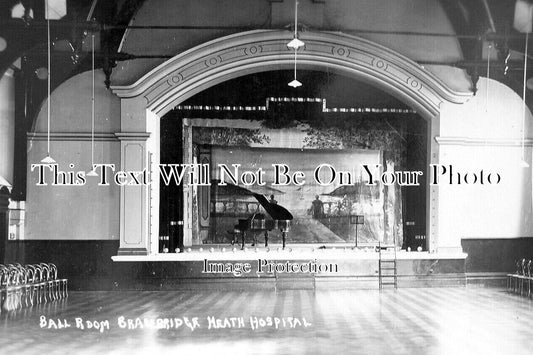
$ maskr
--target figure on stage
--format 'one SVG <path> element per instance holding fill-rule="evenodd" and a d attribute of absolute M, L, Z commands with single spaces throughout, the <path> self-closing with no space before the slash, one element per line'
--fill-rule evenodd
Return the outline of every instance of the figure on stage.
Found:
<path fill-rule="evenodd" d="M 273 204 L 277 204 L 278 203 L 277 200 L 276 201 L 273 194 L 269 196 L 271 197 L 270 198 L 269 203 Z"/>
<path fill-rule="evenodd" d="M 319 199 L 319 195 L 317 195 L 316 194 L 315 199 L 312 203 L 312 216 L 314 219 L 318 219 L 323 217 L 324 215 L 323 202 Z"/>

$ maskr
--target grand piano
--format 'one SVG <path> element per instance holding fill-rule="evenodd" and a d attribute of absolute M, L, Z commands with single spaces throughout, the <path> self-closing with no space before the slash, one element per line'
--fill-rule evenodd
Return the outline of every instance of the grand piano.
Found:
<path fill-rule="evenodd" d="M 286 209 L 276 203 L 269 202 L 263 195 L 255 193 L 251 193 L 272 219 L 266 219 L 265 214 L 256 212 L 246 219 L 239 219 L 237 224 L 234 228 L 234 236 L 240 235 L 242 243 L 241 249 L 244 249 L 247 231 L 253 234 L 254 245 L 257 244 L 257 234 L 263 231 L 265 238 L 265 247 L 268 247 L 268 232 L 277 229 L 281 231 L 282 236 L 283 250 L 285 247 L 287 234 L 290 229 L 291 221 L 293 218 L 292 214 Z"/>

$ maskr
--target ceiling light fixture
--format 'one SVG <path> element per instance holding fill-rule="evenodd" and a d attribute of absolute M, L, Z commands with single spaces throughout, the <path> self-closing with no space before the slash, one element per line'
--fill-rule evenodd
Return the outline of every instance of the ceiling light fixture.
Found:
<path fill-rule="evenodd" d="M 94 41 L 94 37 L 95 39 L 94 32 L 91 37 L 92 55 L 92 86 L 91 109 L 91 115 L 92 119 L 91 130 L 91 171 L 86 176 L 98 176 L 95 170 L 94 157 L 94 140 L 95 118 L 95 64 Z"/>
<path fill-rule="evenodd" d="M 3 52 L 7 47 L 7 42 L 4 38 L 0 36 L 0 52 Z"/>
<path fill-rule="evenodd" d="M 26 7 L 19 1 L 18 3 L 14 5 L 11 9 L 11 18 L 18 19 L 22 19 L 26 25 L 29 25 L 34 16 L 33 8 L 32 10 L 30 7 Z"/>
<path fill-rule="evenodd" d="M 50 28 L 50 24 L 49 9 L 48 2 L 46 2 L 46 7 L 45 7 L 47 23 L 47 69 L 48 73 L 47 78 L 47 156 L 41 160 L 42 163 L 51 164 L 55 164 L 56 162 L 50 155 L 50 132 L 51 110 L 51 82 L 50 78 L 51 66 L 51 47 Z"/>
<path fill-rule="evenodd" d="M 295 33 L 295 37 L 287 44 L 288 47 L 293 49 L 297 49 L 305 45 L 305 43 L 297 38 Z"/>
<path fill-rule="evenodd" d="M 304 46 L 306 44 L 298 38 L 298 32 L 297 34 L 298 26 L 298 2 L 299 1 L 295 0 L 295 11 L 294 36 L 292 40 L 286 46 L 294 50 L 294 79 L 287 85 L 296 88 L 302 86 L 301 82 L 297 80 L 297 52 L 299 48 Z"/>

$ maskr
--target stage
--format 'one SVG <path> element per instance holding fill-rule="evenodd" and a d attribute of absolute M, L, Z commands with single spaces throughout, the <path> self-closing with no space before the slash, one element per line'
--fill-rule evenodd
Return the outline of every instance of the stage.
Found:
<path fill-rule="evenodd" d="M 151 255 L 121 255 L 112 257 L 113 261 L 121 265 L 133 265 L 141 263 L 153 273 L 143 281 L 159 289 L 203 289 L 207 288 L 238 289 L 305 289 L 316 288 L 339 289 L 373 289 L 379 287 L 379 275 L 380 259 L 391 264 L 396 260 L 397 287 L 433 287 L 466 286 L 466 253 L 439 253 L 396 251 L 390 249 L 379 252 L 372 246 L 364 246 L 356 248 L 347 244 L 322 245 L 314 244 L 292 244 L 283 249 L 281 245 L 273 244 L 267 248 L 246 246 L 242 251 L 240 245 L 213 244 L 188 248 L 181 253 L 163 253 Z M 383 272 L 384 277 L 392 275 L 394 271 Z"/>

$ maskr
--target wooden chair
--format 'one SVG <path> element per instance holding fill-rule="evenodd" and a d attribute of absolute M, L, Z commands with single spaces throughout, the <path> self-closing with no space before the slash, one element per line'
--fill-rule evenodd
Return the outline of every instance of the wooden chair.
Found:
<path fill-rule="evenodd" d="M 7 298 L 7 291 L 8 275 L 9 275 L 7 266 L 1 265 L 0 266 L 0 314 L 4 306 L 4 304 Z"/>
<path fill-rule="evenodd" d="M 531 281 L 533 281 L 533 279 L 531 276 L 531 265 L 533 262 L 533 260 L 529 259 L 526 264 L 524 272 L 525 282 L 527 282 L 527 297 L 531 297 Z"/>
<path fill-rule="evenodd" d="M 36 274 L 36 270 L 34 266 L 32 265 L 26 265 L 25 267 L 27 274 L 27 282 L 25 286 L 26 297 L 25 298 L 27 307 L 30 307 L 34 305 L 35 291 L 34 285 L 36 281 L 35 278 Z"/>
<path fill-rule="evenodd" d="M 509 291 L 516 292 L 518 276 L 520 272 L 520 260 L 517 260 L 515 264 L 516 268 L 516 269 L 515 273 L 509 274 L 507 274 L 507 290 Z"/>
<path fill-rule="evenodd" d="M 17 266 L 13 265 L 8 265 L 8 274 L 6 286 L 6 296 L 5 300 L 3 304 L 3 309 L 7 311 L 11 311 L 22 307 L 22 285 L 23 275 Z"/>
<path fill-rule="evenodd" d="M 53 264 L 49 264 L 49 265 L 52 275 L 55 287 L 55 291 L 56 299 L 62 298 L 66 298 L 68 295 L 68 279 L 58 279 L 57 267 Z"/>
<path fill-rule="evenodd" d="M 521 258 L 518 263 L 517 276 L 516 275 L 517 281 L 517 290 L 514 292 L 518 292 L 521 296 L 523 294 L 525 281 L 525 272 L 526 258 Z"/>

